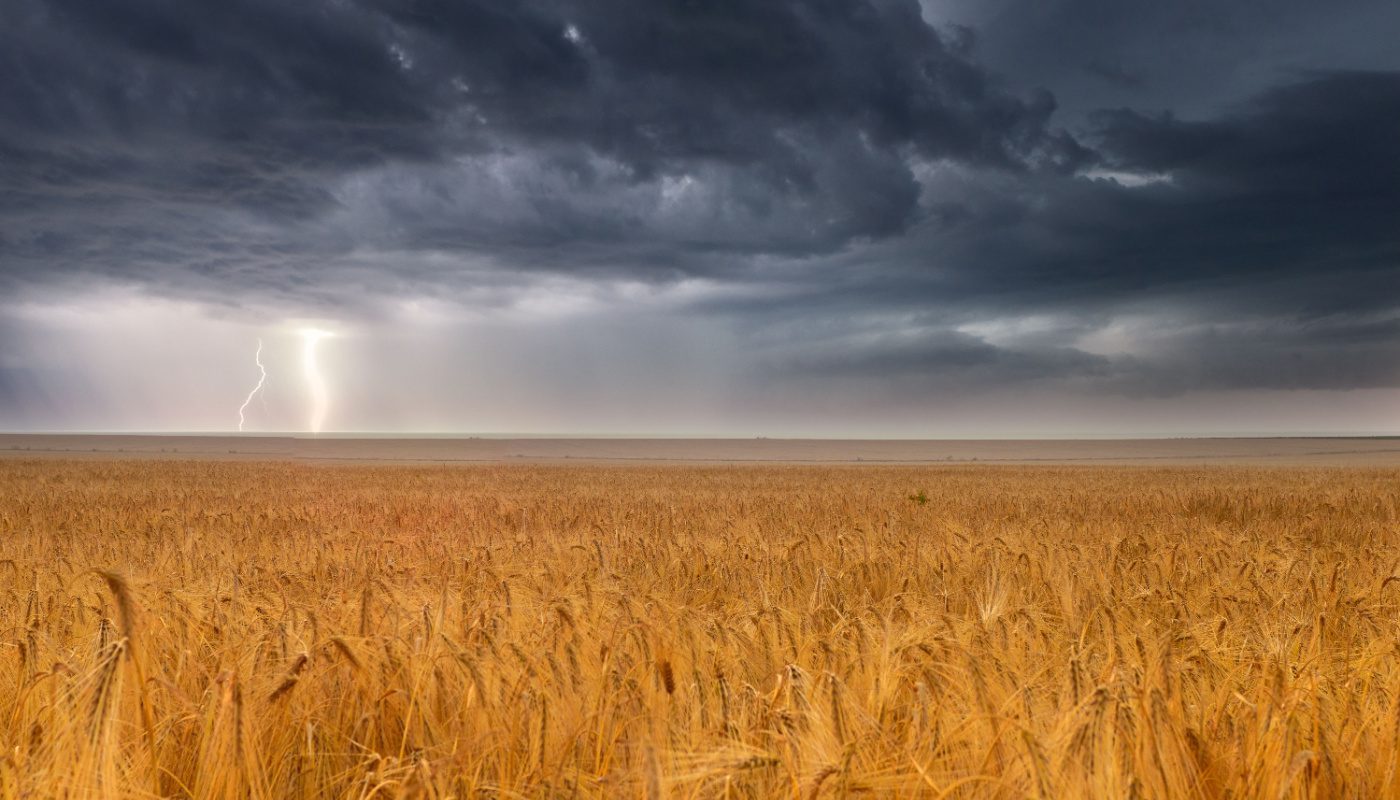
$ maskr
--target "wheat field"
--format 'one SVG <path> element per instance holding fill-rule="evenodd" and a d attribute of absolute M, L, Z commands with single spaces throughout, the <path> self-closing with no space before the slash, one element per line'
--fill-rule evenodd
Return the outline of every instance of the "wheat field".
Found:
<path fill-rule="evenodd" d="M 286 463 L 10 460 L 0 467 L 0 798 L 376 798 L 563 797 L 1299 798 L 1400 796 L 1400 469 L 1319 468 L 607 466 L 333 467 Z"/>

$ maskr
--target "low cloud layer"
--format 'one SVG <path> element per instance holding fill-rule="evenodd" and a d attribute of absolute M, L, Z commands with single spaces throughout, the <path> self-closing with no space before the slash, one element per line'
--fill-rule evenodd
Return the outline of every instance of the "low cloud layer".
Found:
<path fill-rule="evenodd" d="M 882 408 L 935 410 L 943 398 L 1032 391 L 1071 406 L 1085 397 L 1180 398 L 1196 393 L 1389 390 L 1400 384 L 1400 57 L 1371 41 L 1377 24 L 1400 21 L 1392 3 L 1357 3 L 1321 24 L 1305 4 L 1186 13 L 1064 0 L 1055 14 L 1021 14 L 1013 4 L 905 1 L 720 3 L 236 2 L 220 4 L 10 1 L 0 40 L 0 392 L 0 425 L 95 425 L 91 408 L 55 412 L 80 385 L 110 392 L 111 376 L 51 357 L 90 329 L 62 322 L 62 308 L 100 308 L 108 296 L 187 305 L 209 338 L 310 317 L 401 336 L 404 348 L 455 350 L 443 337 L 489 336 L 501 365 L 589 343 L 590 370 L 571 370 L 564 358 L 543 378 L 517 369 L 515 392 L 568 392 L 610 374 L 621 388 L 591 395 L 598 416 L 611 416 L 628 393 L 679 408 L 662 426 L 697 412 L 658 390 L 702 360 L 704 414 L 739 428 L 792 408 L 839 432 Z M 413 402 L 365 399 L 355 425 L 412 424 Z M 617 327 L 677 350 L 628 348 Z M 380 373 L 366 349 L 353 382 Z M 431 424 L 470 426 L 435 407 Z M 1229 80 L 1203 80 L 1203 64 Z"/>

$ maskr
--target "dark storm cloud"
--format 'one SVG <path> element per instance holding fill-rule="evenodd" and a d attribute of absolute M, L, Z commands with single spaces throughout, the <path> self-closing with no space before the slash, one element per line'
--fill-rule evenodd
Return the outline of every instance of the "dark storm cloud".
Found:
<path fill-rule="evenodd" d="M 424 69 L 455 81 L 470 108 L 519 137 L 586 145 L 646 175 L 695 160 L 741 164 L 799 186 L 811 183 L 814 159 L 786 139 L 795 132 L 858 130 L 874 149 L 911 146 L 930 156 L 949 156 L 1019 167 L 1029 158 L 1074 155 L 1074 143 L 1045 130 L 1054 102 L 1043 93 L 1024 100 L 1007 93 L 970 60 L 963 39 L 945 37 L 924 23 L 912 2 L 717 2 L 502 4 L 418 0 L 384 5 Z"/>
<path fill-rule="evenodd" d="M 0 292 L 99 279 L 218 302 L 257 298 L 354 312 L 383 294 L 450 296 L 565 276 L 584 282 L 709 280 L 730 290 L 681 310 L 741 330 L 771 374 L 905 384 L 924 375 L 988 385 L 1059 381 L 1130 393 L 1217 388 L 1346 388 L 1395 385 L 1400 273 L 1400 79 L 1372 27 L 1394 16 L 1393 4 L 1357 3 L 1352 14 L 1324 14 L 1313 4 L 1156 4 L 1069 0 L 1026 7 L 990 4 L 970 29 L 927 24 L 915 0 L 613 3 L 456 0 L 190 3 L 8 0 L 0 39 Z M 1297 57 L 1274 56 L 1312 31 L 1318 44 Z M 1137 319 L 1107 343 L 1086 343 L 1121 319 Z M 1008 319 L 1050 319 L 1032 334 L 1015 333 Z M 1057 114 L 1056 95 L 1069 97 L 1072 115 Z M 1232 68 L 1254 54 L 1259 69 Z"/>
<path fill-rule="evenodd" d="M 1317 75 L 1252 99 L 1230 115 L 1199 122 L 1120 109 L 1101 113 L 1096 130 L 1086 135 L 1100 154 L 1096 168 L 1074 177 L 1057 175 L 1005 176 L 974 169 L 951 170 L 932 179 L 918 229 L 812 270 L 815 282 L 795 298 L 801 306 L 828 303 L 830 309 L 847 314 L 868 306 L 961 309 L 969 315 L 1071 311 L 1081 314 L 1137 302 L 1176 304 L 1208 314 L 1293 314 L 1302 319 L 1330 314 L 1393 311 L 1400 286 L 1400 73 L 1340 73 Z"/>
<path fill-rule="evenodd" d="M 1176 299 L 1196 307 L 1219 306 L 1308 315 L 1393 308 L 1400 279 L 1400 236 L 1395 225 L 1400 199 L 1400 73 L 1323 74 L 1262 94 L 1228 116 L 1198 122 L 1125 110 L 1103 112 L 1096 135 L 1101 169 L 1073 179 L 1026 180 L 1003 190 L 980 188 L 976 177 L 958 186 L 949 223 L 934 224 L 927 237 L 940 247 L 927 274 L 931 290 L 1001 307 L 1083 306 L 1140 299 Z"/>
<path fill-rule="evenodd" d="M 1144 259 L 1150 271 L 1173 279 L 1247 281 L 1261 303 L 1279 303 L 1315 313 L 1393 306 L 1400 284 L 1400 243 L 1396 223 L 1400 205 L 1400 73 L 1344 73 L 1324 75 L 1264 93 L 1243 111 L 1213 122 L 1182 122 L 1167 115 L 1150 117 L 1132 112 L 1111 112 L 1104 116 L 1104 149 L 1125 167 L 1171 175 L 1174 185 L 1153 194 L 1158 249 Z M 1297 283 L 1311 285 L 1306 293 L 1279 296 L 1275 290 Z"/>
<path fill-rule="evenodd" d="M 77 269 L 93 267 L 76 231 L 112 208 L 139 208 L 154 224 L 122 224 L 135 238 L 190 239 L 196 252 L 206 236 L 173 218 L 205 208 L 242 241 L 241 220 L 308 221 L 335 208 L 340 179 L 361 170 L 423 166 L 420 179 L 395 198 L 394 173 L 375 204 L 385 243 L 423 249 L 635 240 L 639 262 L 667 246 L 747 252 L 813 253 L 899 232 L 917 212 L 917 192 L 905 157 L 952 158 L 1014 170 L 1070 165 L 1085 155 L 1070 138 L 1047 127 L 1054 103 L 1043 93 L 1020 98 L 998 86 L 970 60 L 962 45 L 923 24 L 913 3 L 500 4 L 492 2 L 302 3 L 61 2 L 15 2 L 14 22 L 3 35 L 4 204 L 19 211 L 6 230 L 12 260 L 66 260 Z M 469 189 L 492 181 L 519 195 L 517 215 L 482 226 L 461 210 L 482 205 Z M 705 180 L 702 206 L 657 218 L 654 208 L 667 180 Z M 363 220 L 347 235 L 289 227 L 287 238 L 323 236 L 318 255 L 331 258 L 359 244 Z M 139 279 L 164 260 L 102 248 L 114 256 L 102 268 Z M 638 206 L 591 214 L 592 199 L 612 193 Z M 256 253 L 233 253 L 256 264 Z"/>
<path fill-rule="evenodd" d="M 1190 117 L 1213 115 L 1244 97 L 1291 80 L 1310 70 L 1400 70 L 1400 51 L 1393 46 L 1394 32 L 1400 28 L 1400 6 L 1389 0 L 1342 0 L 1330 4 L 1307 0 L 1237 0 L 1225 4 L 1211 0 L 1046 0 L 1030 3 L 1013 0 L 924 0 L 930 15 L 976 27 L 980 57 L 994 69 L 1016 75 L 1030 83 L 1052 87 L 1064 110 L 1072 117 L 1102 108 L 1126 105 L 1154 112 L 1169 109 Z"/>
<path fill-rule="evenodd" d="M 1041 373 L 1120 393 L 1171 393 L 1210 388 L 1346 388 L 1400 385 L 1400 100 L 1400 73 L 1318 74 L 1254 97 L 1227 115 L 1201 122 L 1124 110 L 1103 112 L 1088 139 L 1099 152 L 1098 166 L 1084 175 L 999 177 L 968 169 L 934 181 L 925 219 L 912 233 L 837 261 L 793 295 L 741 301 L 738 319 L 790 320 L 816 314 L 845 323 L 789 328 L 786 339 L 810 341 L 810 353 L 790 354 L 789 368 L 813 375 L 886 374 L 1022 383 Z M 1123 355 L 1107 357 L 1077 350 L 1077 342 L 1116 315 L 1155 317 Z M 956 334 L 959 325 L 1029 315 L 1051 315 L 1056 326 L 1022 342 L 995 344 Z M 891 335 L 871 337 L 869 316 L 879 311 Z"/>

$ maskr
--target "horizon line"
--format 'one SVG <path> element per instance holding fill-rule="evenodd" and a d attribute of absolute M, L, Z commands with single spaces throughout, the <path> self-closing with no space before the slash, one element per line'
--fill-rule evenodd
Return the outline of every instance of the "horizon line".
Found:
<path fill-rule="evenodd" d="M 165 431 L 79 430 L 46 430 L 38 431 L 0 430 L 0 436 L 188 437 L 240 439 L 317 439 L 340 440 L 369 439 L 384 440 L 403 439 L 565 440 L 578 439 L 616 440 L 821 441 L 1003 441 L 1026 440 L 1051 441 L 1126 440 L 1289 439 L 1400 439 L 1400 432 L 1330 432 L 1242 431 L 1165 433 L 1161 432 L 1101 433 L 1074 432 L 1064 433 L 1011 432 L 1003 434 L 939 434 L 906 436 L 866 434 L 815 434 L 811 435 L 717 434 L 674 432 L 627 432 L 623 433 L 543 432 L 345 431 L 281 431 L 247 432 L 215 430 Z"/>

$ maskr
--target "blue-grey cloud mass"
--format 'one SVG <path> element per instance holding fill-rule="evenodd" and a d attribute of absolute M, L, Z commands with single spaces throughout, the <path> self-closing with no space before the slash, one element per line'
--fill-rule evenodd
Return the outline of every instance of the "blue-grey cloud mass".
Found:
<path fill-rule="evenodd" d="M 1023 398 L 1054 425 L 1006 405 L 1022 431 L 1096 428 L 1096 404 L 1184 418 L 1161 426 L 1139 416 L 1113 429 L 1186 430 L 1211 418 L 1202 397 L 1234 397 L 1235 408 L 1283 392 L 1303 403 L 1275 426 L 1346 428 L 1328 409 L 1400 388 L 1400 51 L 1385 32 L 1400 30 L 1400 5 L 1383 0 L 1334 4 L 1123 0 L 807 0 L 631 2 L 396 0 L 174 2 L 170 0 L 0 0 L 0 428 L 218 427 L 227 395 L 242 395 L 253 338 L 314 319 L 340 326 L 340 403 L 332 417 L 341 428 L 899 432 L 1015 429 L 977 415 L 978 398 Z M 296 427 L 299 412 L 267 412 L 266 427 Z"/>

